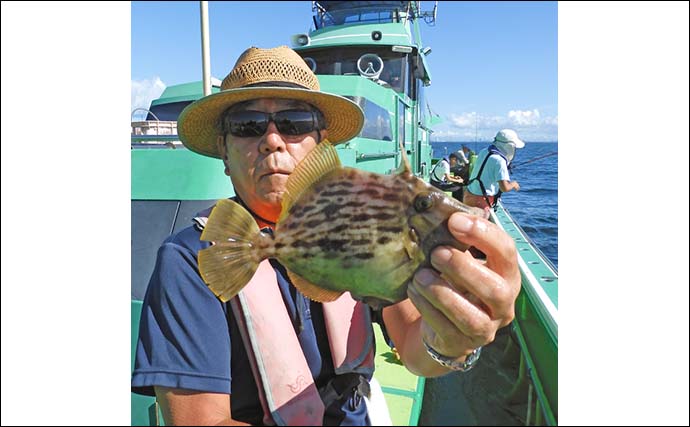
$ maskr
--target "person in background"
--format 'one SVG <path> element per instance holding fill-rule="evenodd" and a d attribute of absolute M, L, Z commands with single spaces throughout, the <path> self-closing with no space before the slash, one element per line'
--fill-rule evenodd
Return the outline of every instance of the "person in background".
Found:
<path fill-rule="evenodd" d="M 430 173 L 430 184 L 437 188 L 447 192 L 455 192 L 460 190 L 464 181 L 461 177 L 456 177 L 450 171 L 457 166 L 458 160 L 457 153 L 451 153 L 448 157 L 448 161 L 444 158 L 438 161 Z"/>
<path fill-rule="evenodd" d="M 492 144 L 479 152 L 478 157 L 464 192 L 463 202 L 468 205 L 483 208 L 488 211 L 495 206 L 502 192 L 519 191 L 521 185 L 516 181 L 511 181 L 508 167 L 515 155 L 516 148 L 523 148 L 525 144 L 512 129 L 503 129 L 497 133 Z"/>
<path fill-rule="evenodd" d="M 333 302 L 319 303 L 308 299 L 294 287 L 283 266 L 277 260 L 264 261 L 245 289 L 225 303 L 213 294 L 199 274 L 198 252 L 212 244 L 199 239 L 212 208 L 197 214 L 192 224 L 167 238 L 160 248 L 143 304 L 131 386 L 133 392 L 157 397 L 166 425 L 365 425 L 376 423 L 369 412 L 375 412 L 367 402 L 374 369 L 372 320 L 380 324 L 396 346 L 402 362 L 412 373 L 429 378 L 470 369 L 478 360 L 481 347 L 493 342 L 497 330 L 511 323 L 521 282 L 514 242 L 504 231 L 485 219 L 456 212 L 447 221 L 449 236 L 488 253 L 488 263 L 449 246 L 439 246 L 431 252 L 429 267 L 416 270 L 408 289 L 408 299 L 376 311 L 345 294 Z M 316 76 L 296 52 L 283 46 L 271 49 L 248 48 L 221 84 L 221 91 L 204 97 L 187 106 L 178 119 L 179 139 L 193 152 L 218 159 L 235 188 L 235 200 L 252 213 L 255 222 L 269 234 L 278 220 L 288 179 L 302 159 L 320 142 L 342 143 L 358 135 L 365 119 L 358 105 L 343 97 L 321 91 Z"/>
<path fill-rule="evenodd" d="M 469 164 L 470 149 L 465 145 L 462 145 L 461 150 L 457 151 L 458 160 L 458 164 L 461 166 L 468 166 Z"/>

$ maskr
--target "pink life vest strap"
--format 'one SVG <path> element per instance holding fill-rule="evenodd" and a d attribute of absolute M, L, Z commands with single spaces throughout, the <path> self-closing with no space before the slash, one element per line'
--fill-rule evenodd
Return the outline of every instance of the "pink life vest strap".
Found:
<path fill-rule="evenodd" d="M 230 302 L 245 343 L 264 409 L 264 423 L 270 424 L 271 419 L 279 425 L 322 425 L 325 409 L 296 335 L 277 284 L 275 271 L 266 259 L 260 265 L 250 282 Z M 323 305 L 324 318 L 336 374 L 357 373 L 364 375 L 373 373 L 374 364 L 373 337 L 369 312 L 365 305 L 352 299 L 348 292 L 337 300 Z"/>
<path fill-rule="evenodd" d="M 264 414 L 263 422 L 267 425 L 322 425 L 325 408 L 298 340 L 277 283 L 276 272 L 267 260 L 263 260 L 250 281 L 229 303 L 239 327 L 258 390 Z M 335 301 L 322 304 L 325 323 L 336 376 L 350 372 L 370 376 L 374 370 L 374 349 L 370 313 L 367 306 L 352 299 L 348 292 Z M 193 220 L 203 230 L 210 208 Z"/>
<path fill-rule="evenodd" d="M 284 306 L 284 302 L 279 291 L 274 270 L 268 261 L 263 261 L 247 286 L 230 302 L 247 351 L 264 409 L 264 423 L 269 425 L 274 422 L 278 425 L 320 425 L 323 421 L 324 407 L 304 356 L 299 350 L 300 346 L 287 310 L 275 308 Z"/>

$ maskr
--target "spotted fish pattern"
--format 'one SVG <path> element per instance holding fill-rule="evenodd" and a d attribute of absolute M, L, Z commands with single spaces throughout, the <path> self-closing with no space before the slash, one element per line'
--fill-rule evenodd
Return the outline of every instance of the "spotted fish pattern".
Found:
<path fill-rule="evenodd" d="M 468 207 L 413 175 L 403 149 L 402 167 L 398 173 L 386 175 L 341 166 L 336 150 L 328 141 L 323 141 L 299 165 L 288 180 L 283 198 L 282 212 L 272 234 L 260 232 L 250 212 L 231 200 L 221 200 L 209 217 L 202 239 L 214 242 L 212 246 L 199 252 L 199 267 L 202 276 L 213 292 L 225 301 L 233 297 L 251 278 L 260 261 L 267 258 L 275 258 L 284 265 L 293 284 L 310 299 L 323 302 L 334 300 L 344 292 L 350 292 L 353 297 L 377 308 L 398 302 L 406 298 L 406 289 L 418 267 L 429 265 L 429 253 L 436 246 L 444 244 L 463 250 L 468 249 L 450 235 L 447 229 L 448 216 L 457 211 L 484 216 L 484 210 Z"/>

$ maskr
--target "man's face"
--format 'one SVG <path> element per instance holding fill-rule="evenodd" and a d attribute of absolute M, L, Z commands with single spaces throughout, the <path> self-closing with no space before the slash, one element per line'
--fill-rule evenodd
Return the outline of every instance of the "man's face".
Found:
<path fill-rule="evenodd" d="M 275 123 L 271 120 L 264 135 L 253 137 L 237 137 L 228 133 L 218 138 L 218 148 L 226 167 L 226 173 L 230 176 L 237 195 L 258 215 L 268 220 L 276 221 L 281 210 L 281 203 L 288 178 L 298 164 L 317 144 L 317 131 L 295 136 L 281 134 L 276 127 Z M 273 113 L 281 111 L 299 109 L 308 111 L 312 109 L 308 104 L 298 101 L 275 99 L 258 99 L 243 105 L 243 110 Z M 322 130 L 322 139 L 326 137 L 326 131 Z"/>
<path fill-rule="evenodd" d="M 451 167 L 455 166 L 457 162 L 457 158 L 455 157 L 450 157 L 449 159 L 449 163 Z"/>

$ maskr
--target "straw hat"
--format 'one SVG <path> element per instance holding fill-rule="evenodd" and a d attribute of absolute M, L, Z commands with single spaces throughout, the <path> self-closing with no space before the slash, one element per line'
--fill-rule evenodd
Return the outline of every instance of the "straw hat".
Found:
<path fill-rule="evenodd" d="M 187 106 L 180 115 L 178 121 L 178 133 L 184 145 L 197 153 L 212 157 L 221 157 L 217 150 L 216 142 L 219 131 L 217 124 L 220 115 L 232 105 L 244 101 L 262 98 L 277 98 L 303 101 L 319 109 L 325 117 L 329 141 L 334 144 L 346 141 L 358 135 L 363 125 L 364 117 L 362 110 L 357 104 L 344 97 L 320 91 L 319 83 L 315 75 L 300 56 L 286 45 L 275 48 L 267 49 L 251 47 L 242 53 L 234 67 L 221 84 L 221 91 L 204 97 Z M 276 86 L 266 85 L 274 82 Z"/>

